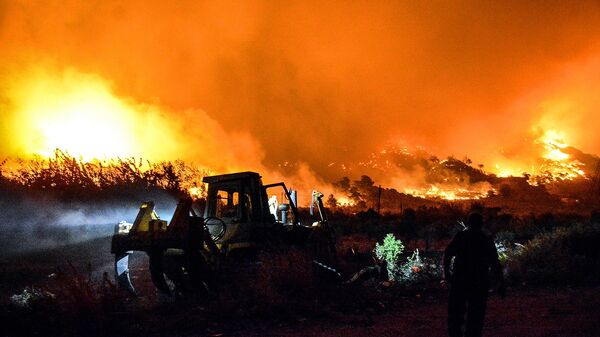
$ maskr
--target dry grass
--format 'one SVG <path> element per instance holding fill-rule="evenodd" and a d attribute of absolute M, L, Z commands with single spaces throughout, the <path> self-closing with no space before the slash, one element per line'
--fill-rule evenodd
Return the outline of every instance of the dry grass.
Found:
<path fill-rule="evenodd" d="M 165 190 L 180 195 L 187 195 L 192 194 L 197 197 L 204 197 L 206 193 L 206 188 L 201 179 L 211 172 L 188 164 L 181 161 L 153 163 L 133 158 L 121 158 L 108 161 L 97 160 L 90 162 L 85 162 L 56 149 L 54 158 L 12 159 L 5 159 L 0 164 L 0 182 L 2 189 L 24 190 L 35 190 L 53 194 L 66 198 L 78 198 L 101 193 L 116 195 L 124 191 L 145 188 L 155 188 Z"/>

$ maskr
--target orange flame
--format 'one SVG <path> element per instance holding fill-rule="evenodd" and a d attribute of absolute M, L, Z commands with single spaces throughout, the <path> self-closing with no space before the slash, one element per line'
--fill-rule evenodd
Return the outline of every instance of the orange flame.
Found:
<path fill-rule="evenodd" d="M 534 185 L 536 181 L 548 182 L 560 180 L 573 180 L 579 178 L 587 178 L 583 168 L 583 163 L 573 159 L 569 154 L 564 152 L 568 145 L 565 140 L 565 134 L 553 130 L 548 130 L 536 141 L 543 145 L 545 152 L 542 156 L 544 160 L 536 175 L 542 175 L 534 181 Z"/>
<path fill-rule="evenodd" d="M 100 77 L 69 70 L 60 75 L 34 70 L 11 88 L 11 97 L 16 108 L 13 119 L 13 141 L 17 143 L 21 153 L 26 155 L 35 154 L 51 158 L 57 148 L 84 161 L 136 156 L 154 160 L 165 159 L 177 148 L 173 135 L 161 127 L 157 107 L 142 105 L 115 95 L 109 83 Z"/>
<path fill-rule="evenodd" d="M 411 195 L 431 199 L 441 199 L 453 201 L 454 200 L 469 200 L 485 198 L 490 190 L 495 191 L 491 188 L 483 188 L 479 189 L 474 187 L 473 188 L 459 187 L 448 187 L 432 185 L 427 188 L 421 189 L 406 189 L 405 192 Z"/>

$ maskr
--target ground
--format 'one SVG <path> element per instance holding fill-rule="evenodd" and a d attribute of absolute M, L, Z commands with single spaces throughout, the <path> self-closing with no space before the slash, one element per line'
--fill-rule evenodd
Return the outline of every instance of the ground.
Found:
<path fill-rule="evenodd" d="M 484 336 L 528 336 L 532 337 L 567 336 L 571 337 L 600 336 L 600 312 L 596 309 L 600 301 L 600 286 L 568 289 L 555 289 L 525 288 L 514 291 L 504 300 L 494 296 L 490 297 L 484 330 Z M 328 321 L 316 322 L 306 321 L 287 326 L 264 329 L 264 328 L 240 332 L 232 335 L 239 336 L 342 336 L 347 337 L 370 336 L 446 336 L 446 306 L 447 296 L 441 292 L 434 295 L 400 299 L 389 312 L 368 316 L 340 316 Z"/>
<path fill-rule="evenodd" d="M 146 324 L 143 330 L 129 330 L 142 332 L 147 336 L 171 335 L 188 337 L 195 336 L 342 336 L 346 337 L 365 336 L 445 336 L 447 291 L 439 287 L 427 291 L 400 293 L 394 296 L 384 296 L 385 301 L 373 303 L 366 308 L 356 308 L 345 310 L 317 308 L 318 314 L 297 310 L 294 314 L 277 317 L 262 316 L 255 318 L 247 314 L 229 321 L 225 310 L 210 315 L 211 305 L 199 304 L 184 310 L 171 310 L 178 303 L 171 303 L 166 308 L 159 305 L 130 315 L 131 324 Z M 490 298 L 484 331 L 484 336 L 600 336 L 600 310 L 596 309 L 600 301 L 600 286 L 592 285 L 570 288 L 530 287 L 526 285 L 510 288 L 508 297 L 503 300 L 492 294 Z M 89 270 L 98 279 L 104 271 L 111 272 L 110 238 L 99 238 L 80 245 L 59 247 L 51 251 L 1 258 L 0 263 L 0 289 L 1 303 L 7 303 L 10 295 L 17 293 L 26 286 L 43 285 L 56 271 L 56 267 L 63 269 L 74 268 L 85 271 Z M 15 335 L 10 333 L 0 333 L 3 337 Z"/>

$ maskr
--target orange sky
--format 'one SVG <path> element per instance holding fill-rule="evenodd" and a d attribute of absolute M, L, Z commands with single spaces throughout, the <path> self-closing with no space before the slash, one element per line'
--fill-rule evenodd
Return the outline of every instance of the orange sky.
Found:
<path fill-rule="evenodd" d="M 0 129 L 4 155 L 24 150 L 14 141 L 20 109 L 12 88 L 40 68 L 61 79 L 67 71 L 101 77 L 116 95 L 140 107 L 139 114 L 151 114 L 155 125 L 173 130 L 164 134 L 182 146 L 179 151 L 164 150 L 164 156 L 183 157 L 214 167 L 223 158 L 238 167 L 260 165 L 274 170 L 280 162 L 295 161 L 304 163 L 303 168 L 329 180 L 340 175 L 327 167 L 330 162 L 350 162 L 362 159 L 391 141 L 423 146 L 439 156 L 467 156 L 490 167 L 503 160 L 527 161 L 528 148 L 537 134 L 551 128 L 563 133 L 568 143 L 586 152 L 600 153 L 600 134 L 595 130 L 600 118 L 600 5 L 590 2 L 560 1 L 447 2 L 322 1 L 258 2 L 132 1 L 120 3 L 109 1 L 0 1 Z M 152 141 L 145 135 L 140 141 Z"/>

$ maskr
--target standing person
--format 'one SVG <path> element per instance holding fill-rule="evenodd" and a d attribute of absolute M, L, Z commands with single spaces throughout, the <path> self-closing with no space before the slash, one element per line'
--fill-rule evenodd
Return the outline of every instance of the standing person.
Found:
<path fill-rule="evenodd" d="M 499 280 L 498 292 L 503 299 L 505 295 L 505 290 L 501 266 L 496 248 L 492 239 L 482 232 L 483 218 L 480 213 L 471 213 L 468 218 L 466 231 L 458 232 L 444 252 L 444 282 L 450 283 L 450 290 L 448 310 L 448 329 L 450 337 L 462 336 L 462 329 L 465 313 L 467 314 L 465 336 L 470 337 L 481 336 L 490 282 L 489 275 L 490 268 Z M 451 274 L 450 269 L 453 256 L 454 260 Z"/>

